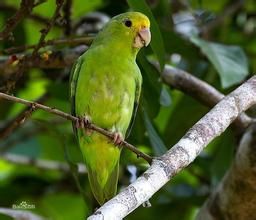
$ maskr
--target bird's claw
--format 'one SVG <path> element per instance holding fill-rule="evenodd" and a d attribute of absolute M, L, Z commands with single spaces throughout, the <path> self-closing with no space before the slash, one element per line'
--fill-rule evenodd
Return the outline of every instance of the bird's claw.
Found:
<path fill-rule="evenodd" d="M 90 116 L 84 116 L 82 117 L 78 117 L 78 119 L 76 121 L 76 128 L 80 128 L 85 129 L 83 128 L 88 128 L 91 123 L 91 121 L 89 117 Z"/>
<path fill-rule="evenodd" d="M 124 139 L 121 133 L 119 132 L 115 132 L 113 138 L 113 140 L 114 144 L 118 146 L 119 145 L 124 141 Z"/>

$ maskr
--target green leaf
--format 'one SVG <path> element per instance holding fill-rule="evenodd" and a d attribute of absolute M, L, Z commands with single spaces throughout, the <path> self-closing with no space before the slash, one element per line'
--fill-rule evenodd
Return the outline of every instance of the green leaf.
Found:
<path fill-rule="evenodd" d="M 152 39 L 150 44 L 153 51 L 155 53 L 160 64 L 161 70 L 163 69 L 165 61 L 164 60 L 165 54 L 165 50 L 162 35 L 157 23 L 157 22 L 154 17 L 154 16 L 149 7 L 146 3 L 145 0 L 128 0 L 128 5 L 136 11 L 139 11 L 143 13 L 149 17 L 151 24 Z"/>
<path fill-rule="evenodd" d="M 160 106 L 160 102 L 159 102 L 161 91 L 162 84 L 159 79 L 159 74 L 155 67 L 150 63 L 148 61 L 146 58 L 144 52 L 140 53 L 138 57 L 137 57 L 141 72 L 142 72 L 143 80 L 142 96 L 141 101 L 146 109 L 151 119 L 155 117 L 158 114 Z"/>
<path fill-rule="evenodd" d="M 62 83 L 58 82 L 56 82 L 49 84 L 47 91 L 48 91 L 48 92 L 51 96 L 64 101 L 69 100 L 69 93 L 68 84 L 66 81 L 65 83 L 61 82 Z"/>
<path fill-rule="evenodd" d="M 236 145 L 234 135 L 230 129 L 228 129 L 228 130 L 215 140 L 215 146 L 211 146 L 215 148 L 214 156 L 213 154 L 214 160 L 211 164 L 210 166 L 211 170 L 211 179 L 212 185 L 217 185 L 226 172 L 231 163 L 234 156 L 234 148 Z"/>
<path fill-rule="evenodd" d="M 26 85 L 24 88 L 17 93 L 16 94 L 18 97 L 33 101 L 34 100 L 35 100 L 44 94 L 46 91 L 47 86 L 50 82 L 49 80 L 41 76 L 42 72 L 39 70 L 33 69 L 29 72 L 30 76 L 30 79 L 27 80 Z M 19 113 L 21 113 L 19 112 L 25 108 L 25 106 L 24 105 L 16 104 L 12 106 L 12 107 L 9 111 L 9 116 L 14 116 Z"/>
<path fill-rule="evenodd" d="M 229 46 L 221 44 L 209 42 L 205 41 L 194 36 L 190 38 L 192 42 L 201 49 L 201 50 L 215 67 L 219 75 L 221 80 L 221 84 L 224 89 L 241 82 L 248 74 L 248 63 L 247 58 L 244 52 L 241 47 L 235 46 Z"/>
<path fill-rule="evenodd" d="M 3 220 L 12 220 L 14 219 L 10 216 L 7 216 L 7 213 L 6 215 L 1 213 L 0 215 L 0 219 Z"/>
<path fill-rule="evenodd" d="M 204 106 L 195 100 L 193 98 L 183 94 L 180 92 L 176 92 L 176 94 L 173 93 L 173 103 L 170 108 L 172 109 L 172 110 L 168 117 L 166 117 L 167 123 L 166 121 L 166 126 L 163 133 L 163 137 L 164 141 L 168 146 L 172 146 L 173 145 L 185 134 L 187 130 L 195 124 L 203 115 L 207 113 L 208 109 Z"/>
<path fill-rule="evenodd" d="M 161 90 L 160 97 L 160 104 L 163 106 L 167 107 L 171 105 L 171 97 L 168 91 L 167 92 L 167 87 L 163 85 Z"/>
<path fill-rule="evenodd" d="M 79 219 L 84 219 L 88 214 L 88 209 L 87 204 L 85 204 L 81 196 L 77 194 L 66 193 L 62 193 L 56 194 L 49 194 L 44 197 L 40 202 L 38 206 L 41 211 L 42 212 L 46 215 L 47 215 L 52 219 L 60 220 Z"/>
<path fill-rule="evenodd" d="M 144 111 L 143 110 L 144 116 L 144 121 L 146 129 L 148 133 L 149 138 L 151 145 L 152 145 L 155 156 L 159 156 L 163 154 L 168 150 L 165 145 L 161 138 L 158 134 L 150 120 L 146 112 Z"/>

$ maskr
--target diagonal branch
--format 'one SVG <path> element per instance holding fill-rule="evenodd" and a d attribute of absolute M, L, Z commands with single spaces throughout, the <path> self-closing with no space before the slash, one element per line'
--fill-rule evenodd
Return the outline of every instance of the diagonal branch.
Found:
<path fill-rule="evenodd" d="M 37 22 L 42 23 L 46 25 L 48 22 L 49 24 L 49 19 L 46 17 L 41 16 L 43 15 L 35 14 L 32 13 L 28 15 L 27 16 L 26 18 L 33 20 Z M 18 10 L 17 9 L 15 6 L 0 2 L 0 10 L 10 11 L 10 12 L 14 13 Z M 62 27 L 64 25 L 60 25 L 59 23 L 54 24 L 58 27 Z M 35 8 L 35 5 L 34 6 Z"/>
<path fill-rule="evenodd" d="M 63 7 L 63 10 L 65 22 L 65 29 L 64 31 L 66 36 L 69 36 L 71 34 L 72 28 L 71 17 L 72 1 L 74 0 L 66 0 L 66 1 Z"/>
<path fill-rule="evenodd" d="M 56 21 L 60 16 L 60 10 L 64 2 L 64 0 L 56 0 L 56 8 L 54 14 L 47 25 L 46 28 L 41 30 L 41 36 L 37 45 L 35 46 L 31 56 L 30 59 L 33 60 L 37 57 L 39 49 L 40 49 L 47 35 L 52 27 L 56 22 Z M 8 77 L 8 81 L 7 86 L 3 86 L 3 88 L 1 88 L 1 91 L 9 92 L 15 87 L 16 83 L 28 68 L 27 63 L 27 56 L 25 56 L 20 59 L 17 60 L 16 67 L 17 71 L 13 72 L 15 73 L 13 74 Z M 31 9 L 27 12 L 30 12 L 35 5 L 34 4 L 34 0 L 23 0 L 21 4 L 21 8 L 20 11 L 25 11 L 22 13 L 24 13 L 29 9 L 25 9 L 21 10 L 23 8 L 27 8 L 31 7 Z M 38 4 L 42 4 L 42 1 L 39 1 Z M 19 18 L 20 20 L 24 17 L 20 16 Z M 8 64 L 13 64 L 13 61 Z M 1 37 L 1 32 L 0 34 L 0 39 Z M 9 23 L 8 21 L 7 24 Z"/>
<path fill-rule="evenodd" d="M 87 219 L 92 220 L 108 219 L 117 220 L 122 219 L 139 206 L 150 198 L 174 176 L 180 171 L 190 164 L 212 140 L 224 132 L 227 127 L 244 111 L 256 103 L 256 76 L 254 76 L 234 91 L 224 98 L 209 112 L 202 118 L 181 138 L 179 142 L 175 145 L 162 156 L 154 159 L 152 164 L 146 172 L 116 196 L 107 202 L 92 215 Z"/>
<path fill-rule="evenodd" d="M 41 30 L 41 36 L 38 43 L 34 49 L 32 53 L 32 58 L 34 58 L 36 54 L 37 54 L 39 50 L 42 46 L 42 44 L 43 44 L 47 34 L 48 34 L 53 25 L 57 22 L 56 21 L 60 16 L 60 10 L 63 5 L 64 1 L 65 0 L 56 0 L 56 8 L 54 14 L 47 25 L 46 28 Z"/>
<path fill-rule="evenodd" d="M 8 19 L 4 28 L 2 32 L 0 32 L 0 40 L 5 40 L 3 39 L 7 38 L 11 36 L 11 33 L 22 19 L 27 15 L 30 14 L 34 6 L 34 0 L 22 0 L 20 4 L 20 8 L 12 17 Z"/>
<path fill-rule="evenodd" d="M 207 83 L 202 80 L 183 70 L 173 67 L 169 65 L 166 65 L 162 73 L 159 72 L 164 82 L 168 85 L 172 86 L 177 89 L 193 97 L 197 100 L 204 104 L 205 106 L 212 107 L 218 103 L 222 99 L 226 96 L 220 92 L 216 89 Z M 247 126 L 252 122 L 252 118 L 251 118 L 244 113 L 240 113 L 242 114 L 234 121 L 235 128 L 238 133 L 242 133 Z M 152 62 L 154 66 L 156 66 L 159 70 L 159 64 L 155 62 Z"/>
<path fill-rule="evenodd" d="M 29 101 L 19 98 L 9 95 L 0 92 L 0 98 L 3 98 L 10 101 L 20 103 L 28 106 L 34 109 L 41 109 L 45 111 L 62 117 L 66 119 L 75 122 L 80 119 L 76 117 L 67 113 L 61 111 L 55 108 L 46 106 L 35 102 Z M 128 149 L 134 153 L 139 157 L 143 158 L 144 159 L 149 163 L 153 162 L 152 161 L 152 158 L 148 155 L 142 152 L 132 145 L 125 141 L 122 141 L 120 145 Z M 88 128 L 98 132 L 113 140 L 114 138 L 114 134 L 112 133 L 91 123 L 86 127 Z"/>
<path fill-rule="evenodd" d="M 2 139 L 6 138 L 16 129 L 22 124 L 26 121 L 27 118 L 29 118 L 34 110 L 32 106 L 28 106 L 27 108 L 22 111 L 15 117 L 7 123 L 4 127 L 0 129 L 0 139 Z M 42 102 L 46 99 L 47 95 L 48 94 L 44 94 L 36 101 L 38 102 Z"/>
<path fill-rule="evenodd" d="M 5 153 L 10 151 L 10 149 L 11 149 L 18 144 L 19 144 L 32 137 L 40 134 L 43 132 L 48 131 L 46 128 L 41 126 L 40 128 L 40 126 L 29 129 L 25 129 L 25 131 L 22 131 L 21 134 L 18 135 L 13 138 L 9 138 L 3 142 L 3 141 L 1 142 L 0 149 L 0 155 L 6 154 Z"/>

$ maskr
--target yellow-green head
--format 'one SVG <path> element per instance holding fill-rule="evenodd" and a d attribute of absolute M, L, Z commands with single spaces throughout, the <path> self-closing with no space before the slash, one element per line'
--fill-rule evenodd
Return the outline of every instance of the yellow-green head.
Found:
<path fill-rule="evenodd" d="M 103 44 L 111 44 L 114 50 L 116 47 L 117 49 L 121 48 L 125 51 L 130 51 L 136 55 L 139 49 L 149 44 L 151 39 L 150 26 L 150 22 L 147 16 L 139 12 L 128 12 L 116 16 L 112 18 L 98 35 L 94 41 L 92 46 Z"/>

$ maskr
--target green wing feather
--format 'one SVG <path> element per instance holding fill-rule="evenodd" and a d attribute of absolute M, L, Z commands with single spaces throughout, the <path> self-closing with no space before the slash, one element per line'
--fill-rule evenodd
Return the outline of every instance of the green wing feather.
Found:
<path fill-rule="evenodd" d="M 82 56 L 78 58 L 78 59 L 74 64 L 71 71 L 69 83 L 70 85 L 70 94 L 69 94 L 71 106 L 71 114 L 75 116 L 76 116 L 75 107 L 75 99 L 77 84 L 78 79 L 79 75 L 83 60 L 83 58 Z M 75 124 L 73 121 L 72 126 L 73 124 L 73 129 L 75 133 L 76 136 L 77 134 L 77 127 L 76 129 Z"/>
<path fill-rule="evenodd" d="M 76 62 L 74 64 L 71 71 L 70 80 L 70 97 L 71 107 L 71 111 L 72 115 L 75 115 L 75 99 L 77 84 L 78 79 L 79 75 L 83 60 L 83 58 L 81 55 Z"/>
<path fill-rule="evenodd" d="M 135 81 L 136 85 L 135 94 L 135 98 L 134 103 L 133 112 L 132 116 L 131 121 L 127 130 L 126 134 L 126 138 L 128 138 L 130 134 L 135 121 L 136 116 L 139 104 L 140 97 L 141 93 L 142 79 L 141 75 L 139 73 L 138 76 L 136 80 Z"/>

